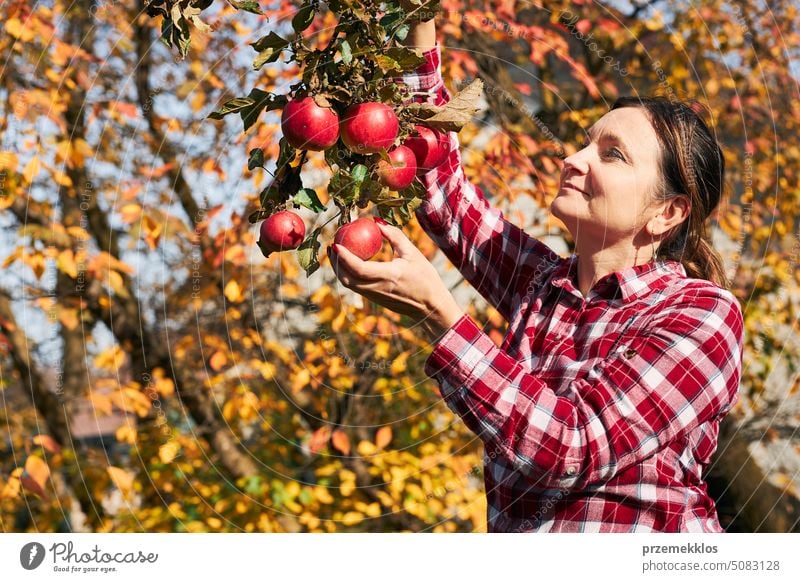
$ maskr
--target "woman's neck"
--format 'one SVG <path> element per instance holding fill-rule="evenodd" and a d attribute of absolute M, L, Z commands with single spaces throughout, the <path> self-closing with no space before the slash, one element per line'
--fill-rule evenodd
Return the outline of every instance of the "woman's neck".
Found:
<path fill-rule="evenodd" d="M 600 249 L 595 251 L 583 252 L 578 253 L 578 265 L 577 269 L 578 281 L 578 289 L 585 298 L 594 285 L 606 275 L 634 266 L 644 264 L 651 260 L 653 254 L 650 248 L 637 249 L 630 246 L 626 249 L 612 247 Z"/>

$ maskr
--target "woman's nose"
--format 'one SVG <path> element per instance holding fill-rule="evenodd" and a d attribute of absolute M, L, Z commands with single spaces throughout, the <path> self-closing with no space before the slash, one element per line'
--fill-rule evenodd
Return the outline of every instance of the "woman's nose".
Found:
<path fill-rule="evenodd" d="M 563 159 L 562 173 L 566 173 L 587 174 L 589 166 L 588 161 L 588 148 L 584 148 Z"/>

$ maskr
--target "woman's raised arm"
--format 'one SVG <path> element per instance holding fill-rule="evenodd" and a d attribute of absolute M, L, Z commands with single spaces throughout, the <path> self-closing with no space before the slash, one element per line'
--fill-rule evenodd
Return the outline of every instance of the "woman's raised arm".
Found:
<path fill-rule="evenodd" d="M 422 227 L 474 288 L 508 320 L 517 301 L 546 279 L 544 275 L 563 261 L 557 254 L 544 244 L 503 218 L 502 212 L 490 206 L 479 187 L 469 182 L 464 174 L 457 133 L 448 132 L 449 156 L 441 165 L 422 175 L 421 179 L 427 190 L 427 201 L 417 209 L 416 215 Z M 437 42 L 434 20 L 414 24 L 406 40 L 406 46 L 421 50 L 427 62 L 414 71 L 403 76 L 402 81 L 413 92 L 414 101 L 443 105 L 451 99 L 444 85 L 441 73 L 441 49 Z"/>

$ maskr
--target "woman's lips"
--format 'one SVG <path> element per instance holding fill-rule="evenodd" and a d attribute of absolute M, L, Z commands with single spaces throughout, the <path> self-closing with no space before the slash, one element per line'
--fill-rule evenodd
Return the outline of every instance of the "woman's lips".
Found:
<path fill-rule="evenodd" d="M 562 185 L 562 189 L 566 189 L 566 188 L 574 190 L 588 197 L 588 193 L 581 189 L 571 184 L 567 183 L 566 183 Z"/>

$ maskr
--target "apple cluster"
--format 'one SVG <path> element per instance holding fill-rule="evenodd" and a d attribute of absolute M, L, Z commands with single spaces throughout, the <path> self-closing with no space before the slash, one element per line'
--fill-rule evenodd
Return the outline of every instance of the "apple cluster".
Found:
<path fill-rule="evenodd" d="M 393 190 L 401 190 L 411 185 L 416 176 L 426 173 L 442 163 L 448 155 L 447 133 L 420 124 L 414 125 L 414 132 L 399 145 L 393 147 L 400 128 L 399 120 L 393 109 L 384 103 L 372 101 L 350 105 L 340 117 L 333 108 L 318 105 L 310 95 L 289 100 L 282 112 L 281 127 L 286 141 L 294 148 L 307 151 L 321 151 L 331 147 L 339 140 L 353 153 L 364 154 L 387 153 L 376 164 L 375 172 L 380 184 Z M 305 226 L 299 215 L 289 210 L 283 210 L 270 216 L 261 225 L 259 245 L 264 253 L 298 248 L 305 238 Z M 370 259 L 380 250 L 382 238 L 380 231 L 371 218 L 361 218 L 341 227 L 336 233 L 334 242 L 346 247 L 364 260 Z"/>

